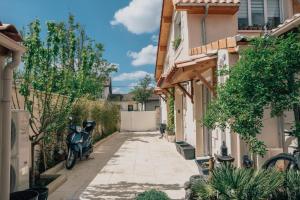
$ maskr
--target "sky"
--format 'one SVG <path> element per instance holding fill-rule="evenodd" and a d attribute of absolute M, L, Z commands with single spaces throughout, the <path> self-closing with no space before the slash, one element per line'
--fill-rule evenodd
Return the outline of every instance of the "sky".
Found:
<path fill-rule="evenodd" d="M 162 0 L 1 0 L 0 22 L 5 23 L 14 24 L 18 29 L 22 29 L 35 19 L 39 19 L 43 25 L 48 21 L 67 21 L 69 13 L 75 15 L 75 20 L 85 27 L 87 34 L 96 41 L 104 44 L 105 49 L 104 58 L 110 62 L 118 65 L 119 69 L 117 73 L 112 74 L 113 86 L 113 93 L 127 93 L 134 87 L 141 78 L 148 74 L 153 76 L 155 68 L 158 34 L 159 29 Z"/>

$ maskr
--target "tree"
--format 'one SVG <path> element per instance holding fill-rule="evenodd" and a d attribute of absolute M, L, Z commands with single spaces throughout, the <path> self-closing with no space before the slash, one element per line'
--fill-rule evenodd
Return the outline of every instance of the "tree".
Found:
<path fill-rule="evenodd" d="M 143 108 L 142 110 L 145 110 L 145 104 L 146 102 L 153 93 L 153 87 L 151 87 L 152 81 L 152 79 L 150 75 L 146 75 L 144 78 L 139 81 L 138 85 L 134 87 L 134 88 L 131 92 L 133 95 L 133 100 L 139 102 L 137 103 L 141 103 Z"/>
<path fill-rule="evenodd" d="M 44 41 L 41 36 L 41 28 L 39 20 L 35 20 L 29 25 L 29 29 L 25 34 L 24 41 L 27 51 L 23 58 L 24 68 L 20 75 L 15 77 L 19 77 L 20 87 L 20 94 L 24 97 L 25 101 L 24 107 L 30 114 L 30 126 L 33 133 L 30 137 L 32 145 L 32 158 L 34 158 L 34 147 L 39 144 L 42 150 L 44 162 L 44 168 L 47 169 L 46 155 L 43 147 L 56 136 L 58 137 L 65 130 L 67 117 L 70 113 L 73 104 L 80 98 L 84 96 L 94 99 L 100 97 L 103 89 L 104 82 L 108 77 L 111 72 L 116 70 L 116 66 L 112 65 L 102 58 L 104 49 L 102 44 L 96 43 L 87 36 L 83 28 L 74 21 L 74 17 L 70 14 L 68 23 L 62 22 L 58 23 L 54 22 L 47 22 L 47 32 Z M 34 159 L 32 159 L 32 172 L 35 172 L 34 167 Z M 14 105 L 18 108 L 20 108 L 19 100 Z M 15 86 L 18 84 L 15 80 Z"/>
<path fill-rule="evenodd" d="M 261 131 L 263 125 L 262 121 L 265 108 L 271 109 L 271 116 L 281 116 L 285 110 L 293 110 L 295 117 L 295 125 L 293 135 L 300 140 L 300 83 L 299 79 L 300 65 L 300 44 L 298 35 L 293 32 L 278 38 L 271 37 L 257 38 L 251 42 L 251 46 L 241 53 L 241 58 L 237 64 L 228 71 L 229 78 L 225 84 L 219 86 L 217 98 L 213 101 L 204 120 L 204 125 L 210 128 L 214 128 L 219 127 L 223 129 L 227 127 L 231 129 L 232 132 L 237 133 L 248 143 L 252 152 L 263 156 L 266 151 L 266 147 L 263 142 L 258 140 L 256 137 Z"/>

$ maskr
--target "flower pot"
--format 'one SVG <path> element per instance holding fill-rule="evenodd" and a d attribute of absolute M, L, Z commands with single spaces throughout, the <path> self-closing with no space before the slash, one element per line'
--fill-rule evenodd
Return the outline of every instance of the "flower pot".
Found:
<path fill-rule="evenodd" d="M 175 143 L 176 140 L 175 135 L 168 135 L 167 137 L 169 142 L 174 143 Z"/>

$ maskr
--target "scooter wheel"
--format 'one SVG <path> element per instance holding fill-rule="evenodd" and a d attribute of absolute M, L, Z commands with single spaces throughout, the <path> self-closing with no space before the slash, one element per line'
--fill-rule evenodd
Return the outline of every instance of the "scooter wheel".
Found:
<path fill-rule="evenodd" d="M 76 152 L 72 151 L 74 150 L 69 150 L 69 151 L 66 161 L 66 169 L 72 169 L 74 166 L 76 162 L 77 156 Z"/>

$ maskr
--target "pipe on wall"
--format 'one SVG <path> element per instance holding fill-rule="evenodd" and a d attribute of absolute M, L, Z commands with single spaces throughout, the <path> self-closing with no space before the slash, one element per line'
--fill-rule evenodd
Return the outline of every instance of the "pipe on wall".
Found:
<path fill-rule="evenodd" d="M 202 28 L 201 32 L 202 36 L 202 45 L 206 45 L 207 43 L 206 27 L 206 19 L 208 15 L 209 5 L 207 2 L 205 5 L 205 13 L 203 17 L 202 16 L 201 24 Z"/>
<path fill-rule="evenodd" d="M 3 60 L 0 64 L 2 64 L 1 69 L 0 75 L 1 79 L 0 85 L 2 92 L 2 97 L 0 103 L 0 108 L 1 112 L 0 119 L 2 125 L 1 127 L 1 162 L 0 181 L 1 185 L 0 190 L 0 199 L 7 200 L 9 199 L 10 187 L 10 170 L 11 148 L 11 131 L 10 133 L 11 127 L 11 92 L 12 88 L 13 70 L 20 64 L 21 60 L 22 52 L 12 52 L 12 58 L 11 62 L 7 63 L 5 67 L 3 68 L 4 63 Z M 0 57 L 0 60 L 3 59 L 3 57 Z"/>

